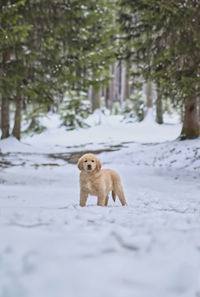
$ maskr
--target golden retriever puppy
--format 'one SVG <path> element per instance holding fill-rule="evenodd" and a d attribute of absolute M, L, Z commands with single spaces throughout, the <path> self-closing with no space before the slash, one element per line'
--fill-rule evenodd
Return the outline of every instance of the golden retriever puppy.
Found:
<path fill-rule="evenodd" d="M 122 205 L 127 205 L 121 183 L 120 177 L 118 173 L 110 169 L 101 169 L 101 163 L 99 159 L 94 155 L 90 153 L 84 155 L 79 159 L 78 163 L 78 167 L 81 171 L 80 176 L 80 206 L 85 206 L 89 194 L 93 195 L 98 197 L 97 205 L 102 206 L 108 206 L 109 192 L 112 191 L 112 197 L 115 202 L 116 194 L 119 198 Z"/>

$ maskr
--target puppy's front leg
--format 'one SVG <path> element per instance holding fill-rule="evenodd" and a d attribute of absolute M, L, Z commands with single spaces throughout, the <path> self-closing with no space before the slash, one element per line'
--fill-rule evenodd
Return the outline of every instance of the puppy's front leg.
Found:
<path fill-rule="evenodd" d="M 83 207 L 86 205 L 87 197 L 88 199 L 88 193 L 85 191 L 81 189 L 80 194 L 80 206 Z"/>
<path fill-rule="evenodd" d="M 98 197 L 97 205 L 100 206 L 105 206 L 105 195 L 101 194 L 99 194 Z"/>

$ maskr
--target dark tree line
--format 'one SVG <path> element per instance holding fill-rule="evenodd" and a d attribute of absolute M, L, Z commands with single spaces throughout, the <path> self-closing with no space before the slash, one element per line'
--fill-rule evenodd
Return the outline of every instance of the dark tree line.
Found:
<path fill-rule="evenodd" d="M 2 139 L 13 135 L 20 140 L 22 109 L 27 109 L 27 113 L 32 117 L 31 127 L 35 125 L 38 111 L 38 107 L 44 106 L 48 109 L 52 106 L 58 106 L 67 90 L 83 91 L 88 92 L 92 111 L 101 106 L 100 97 L 104 97 L 107 108 L 111 109 L 116 101 L 122 105 L 136 88 L 141 88 L 141 84 L 146 84 L 147 103 L 145 107 L 150 108 L 156 103 L 156 121 L 161 124 L 163 120 L 162 114 L 165 102 L 170 99 L 176 109 L 184 110 L 183 126 L 180 138 L 184 140 L 199 137 L 200 105 L 200 4 L 198 0 L 150 0 L 114 0 L 110 1 L 102 0 L 95 1 L 91 0 L 1 0 L 0 7 L 0 90 Z M 14 125 L 11 132 L 10 121 L 10 104 L 15 105 L 15 116 Z M 152 102 L 152 85 L 157 95 L 156 102 Z M 140 104 L 139 99 L 134 101 L 136 107 Z"/>
<path fill-rule="evenodd" d="M 12 134 L 19 139 L 20 137 L 20 129 L 21 111 L 22 103 L 26 104 L 38 102 L 40 104 L 54 104 L 56 100 L 62 97 L 66 89 L 86 89 L 90 85 L 94 85 L 97 89 L 99 83 L 105 79 L 107 66 L 113 58 L 114 53 L 112 43 L 110 42 L 115 30 L 113 26 L 112 4 L 105 5 L 106 1 L 102 0 L 96 2 L 83 0 L 79 1 L 43 0 L 2 0 L 0 7 L 0 83 L 1 105 L 1 122 L 2 138 L 6 138 L 10 135 L 9 102 L 15 102 L 16 106 L 15 122 Z"/>
<path fill-rule="evenodd" d="M 200 86 L 200 2 L 197 0 L 180 0 L 176 1 L 170 0 L 155 0 L 153 1 L 139 0 L 132 1 L 128 0 L 121 0 L 120 21 L 124 34 L 123 36 L 126 41 L 126 56 L 132 59 L 138 66 L 138 72 L 143 75 L 146 80 L 151 80 L 155 83 L 159 99 L 170 98 L 175 105 L 184 105 L 184 115 L 183 126 L 181 134 L 181 139 L 196 138 L 200 135 L 198 112 L 199 108 Z"/>

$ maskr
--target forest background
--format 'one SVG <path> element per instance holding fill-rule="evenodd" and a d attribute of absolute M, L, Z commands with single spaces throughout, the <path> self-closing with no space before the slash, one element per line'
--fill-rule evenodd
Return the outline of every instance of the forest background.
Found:
<path fill-rule="evenodd" d="M 200 1 L 144 0 L 114 0 L 110 1 L 102 0 L 95 1 L 91 0 L 52 0 L 48 1 L 42 0 L 1 0 L 0 11 L 0 91 L 1 113 L 1 139 L 14 135 L 19 140 L 22 133 L 39 133 L 46 128 L 41 126 L 39 118 L 51 111 L 59 113 L 67 130 L 85 126 L 84 119 L 96 110 L 103 112 L 107 109 L 114 114 L 123 113 L 125 118 L 132 118 L 136 121 L 143 120 L 148 111 L 153 109 L 156 120 L 159 124 L 163 124 L 163 113 L 176 111 L 179 115 L 183 124 L 180 139 L 193 139 L 199 137 L 200 130 Z M 22 131 L 21 124 L 23 118 L 27 123 L 26 130 Z"/>

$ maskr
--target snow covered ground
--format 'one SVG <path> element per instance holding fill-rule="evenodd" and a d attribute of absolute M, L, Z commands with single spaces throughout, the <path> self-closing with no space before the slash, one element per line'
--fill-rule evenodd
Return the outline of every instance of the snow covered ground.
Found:
<path fill-rule="evenodd" d="M 59 119 L 55 115 L 43 120 L 49 129 L 40 135 L 24 138 L 19 143 L 14 137 L 0 142 L 0 297 L 153 297 L 200 297 L 200 186 L 200 140 L 180 142 L 176 140 L 182 127 L 178 124 L 157 125 L 148 119 L 142 123 L 120 123 L 120 116 L 102 117 L 102 125 L 92 125 L 92 128 L 67 132 L 59 126 Z M 87 150 L 101 152 L 98 156 L 102 161 L 104 168 L 112 168 L 120 173 L 128 205 L 127 207 L 121 207 L 119 202 L 109 201 L 109 206 L 104 208 L 96 206 L 96 197 L 90 197 L 86 208 L 79 207 L 79 171 L 75 164 L 68 163 L 64 157 Z M 100 119 L 93 117 L 89 119 L 93 124 Z"/>

